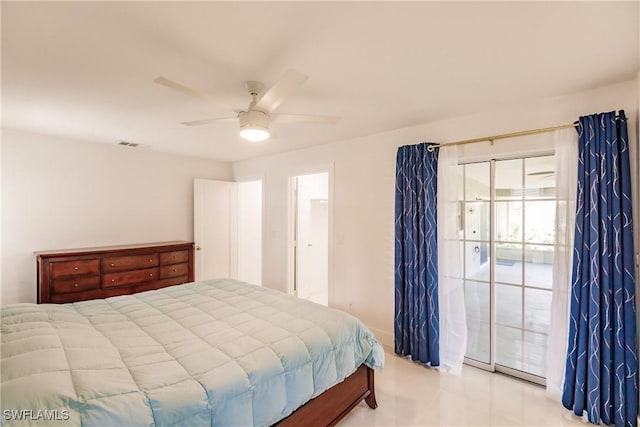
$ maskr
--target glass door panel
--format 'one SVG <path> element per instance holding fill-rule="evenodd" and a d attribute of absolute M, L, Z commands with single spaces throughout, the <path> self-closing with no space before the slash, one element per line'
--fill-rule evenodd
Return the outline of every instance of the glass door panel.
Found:
<path fill-rule="evenodd" d="M 523 259 L 523 233 L 524 217 L 523 194 L 523 159 L 514 160 L 494 161 L 495 173 L 495 190 L 496 200 L 510 200 L 496 202 L 496 218 L 494 236 L 500 247 L 500 262 L 496 262 L 495 269 L 495 299 L 496 315 L 495 319 L 497 340 L 495 349 L 496 353 L 496 365 L 518 370 L 523 370 L 524 345 L 522 332 L 524 311 L 523 276 L 523 270 L 522 263 L 510 262 Z"/>
<path fill-rule="evenodd" d="M 524 352 L 523 351 L 523 343 L 522 334 L 520 329 L 497 324 L 496 325 L 496 365 L 506 367 L 517 370 L 521 370 L 523 366 L 522 360 Z"/>
<path fill-rule="evenodd" d="M 472 359 L 486 364 L 490 364 L 490 284 L 487 282 L 481 282 L 469 280 L 465 280 L 464 284 L 465 288 L 465 296 L 466 316 L 468 328 L 468 335 L 466 356 Z"/>
<path fill-rule="evenodd" d="M 544 199 L 555 200 L 556 193 L 555 188 L 555 156 L 544 156 L 540 157 L 524 158 L 524 164 L 525 172 L 524 176 L 525 182 L 525 199 Z"/>
<path fill-rule="evenodd" d="M 495 282 L 516 285 L 522 285 L 522 245 L 514 243 L 495 243 L 495 252 L 496 256 L 494 272 L 494 278 Z"/>
<path fill-rule="evenodd" d="M 467 347 L 465 357 L 483 364 L 489 364 L 491 361 L 491 343 L 490 339 L 491 335 L 490 326 L 490 322 L 476 322 L 470 323 L 468 318 L 467 341 Z"/>
<path fill-rule="evenodd" d="M 544 289 L 525 288 L 525 303 L 524 307 L 525 311 L 525 329 L 542 333 L 548 333 L 549 327 L 551 300 L 552 293 L 548 290 Z"/>
<path fill-rule="evenodd" d="M 488 202 L 466 202 L 465 217 L 465 237 L 467 241 L 489 241 L 490 219 L 489 213 L 490 203 Z"/>
<path fill-rule="evenodd" d="M 496 310 L 496 324 L 518 328 L 521 328 L 522 322 L 522 293 L 521 286 L 495 284 Z"/>
<path fill-rule="evenodd" d="M 528 201 L 524 203 L 525 215 L 525 241 L 528 243 L 540 243 L 553 245 L 555 237 L 555 200 L 537 200 L 535 201 Z"/>
<path fill-rule="evenodd" d="M 549 326 L 551 299 L 555 209 L 555 156 L 544 156 L 466 164 L 460 166 L 463 184 L 460 190 L 463 228 L 465 293 L 469 336 L 466 357 L 468 362 L 493 370 L 501 370 L 504 366 L 506 372 L 540 382 L 544 381 L 546 357 L 546 342 Z"/>
<path fill-rule="evenodd" d="M 523 187 L 522 183 L 523 177 L 523 168 L 522 159 L 516 159 L 512 160 L 495 161 L 495 200 L 522 200 Z"/>
<path fill-rule="evenodd" d="M 490 162 L 482 162 L 480 163 L 472 163 L 464 165 L 464 187 L 465 201 L 478 201 L 482 200 L 489 201 L 491 193 L 490 180 Z"/>
<path fill-rule="evenodd" d="M 510 201 L 508 202 L 498 201 L 494 204 L 496 215 L 496 241 L 501 242 L 516 242 L 518 243 L 522 241 L 522 232 L 523 228 L 522 224 L 523 218 L 522 201 Z"/>
<path fill-rule="evenodd" d="M 526 244 L 524 253 L 525 261 L 524 278 L 527 285 L 551 290 L 553 276 L 552 276 L 554 248 L 550 245 L 532 245 Z"/>
<path fill-rule="evenodd" d="M 547 334 L 536 333 L 525 331 L 524 334 L 523 360 L 522 365 L 522 371 L 527 372 L 540 377 L 545 377 L 546 354 L 547 346 Z"/>
<path fill-rule="evenodd" d="M 468 333 L 466 356 L 467 358 L 488 366 L 491 362 L 491 332 L 490 239 L 491 203 L 490 166 L 489 162 L 460 165 L 463 187 L 461 205 L 464 233 L 464 278 L 466 313 Z"/>

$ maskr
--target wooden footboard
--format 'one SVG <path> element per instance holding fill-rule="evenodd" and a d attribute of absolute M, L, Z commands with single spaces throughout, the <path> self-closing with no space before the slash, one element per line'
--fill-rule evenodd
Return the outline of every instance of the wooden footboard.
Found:
<path fill-rule="evenodd" d="M 280 427 L 295 426 L 317 427 L 333 426 L 364 399 L 368 406 L 375 410 L 377 406 L 374 385 L 374 370 L 363 364 L 351 375 L 342 382 L 337 384 L 299 408 L 288 417 L 275 424 Z"/>

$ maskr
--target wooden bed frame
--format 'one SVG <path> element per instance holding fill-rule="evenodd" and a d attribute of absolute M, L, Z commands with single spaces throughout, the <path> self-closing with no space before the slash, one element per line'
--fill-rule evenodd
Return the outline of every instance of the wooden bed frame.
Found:
<path fill-rule="evenodd" d="M 288 417 L 277 423 L 277 427 L 299 426 L 312 427 L 333 426 L 364 399 L 368 406 L 373 409 L 377 408 L 374 386 L 374 370 L 363 364 L 351 375 L 342 382 L 337 384 L 299 408 Z"/>
<path fill-rule="evenodd" d="M 38 303 L 63 303 L 125 295 L 175 285 L 193 280 L 194 275 L 193 250 L 193 243 L 180 241 L 120 246 L 103 247 L 72 250 L 37 252 L 38 288 Z M 286 418 L 275 424 L 280 427 L 295 426 L 316 427 L 333 426 L 363 400 L 374 410 L 377 406 L 374 387 L 374 371 L 363 364 L 354 373 L 299 408 Z M 185 271 L 181 271 L 177 266 L 184 266 Z M 144 282 L 138 277 L 145 277 Z"/>

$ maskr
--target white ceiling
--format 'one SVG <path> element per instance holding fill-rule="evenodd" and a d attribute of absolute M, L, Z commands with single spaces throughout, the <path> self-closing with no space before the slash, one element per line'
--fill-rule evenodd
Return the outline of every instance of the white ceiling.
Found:
<path fill-rule="evenodd" d="M 515 2 L 323 2 L 42 2 L 2 2 L 2 127 L 114 144 L 122 140 L 151 145 L 153 149 L 229 161 L 245 159 L 379 132 L 546 97 L 560 95 L 633 78 L 639 69 L 639 2 L 581 2 L 535 3 Z M 277 137 L 260 144 L 240 140 L 235 123 L 192 127 L 181 126 L 178 122 L 229 115 L 223 108 L 183 96 L 151 82 L 160 74 L 244 108 L 250 102 L 242 83 L 247 80 L 260 80 L 271 86 L 290 67 L 310 77 L 279 109 L 279 113 L 339 115 L 341 119 L 337 125 L 274 124 Z"/>

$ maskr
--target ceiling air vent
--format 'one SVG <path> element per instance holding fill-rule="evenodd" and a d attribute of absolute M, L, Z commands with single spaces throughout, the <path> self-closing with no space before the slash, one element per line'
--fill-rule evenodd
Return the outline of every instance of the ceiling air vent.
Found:
<path fill-rule="evenodd" d="M 133 148 L 147 148 L 150 146 L 146 144 L 135 143 L 126 141 L 120 141 L 118 144 L 118 145 L 123 146 L 125 146 Z"/>
<path fill-rule="evenodd" d="M 119 145 L 131 147 L 138 147 L 139 145 L 140 144 L 125 141 L 121 141 L 120 140 Z"/>

